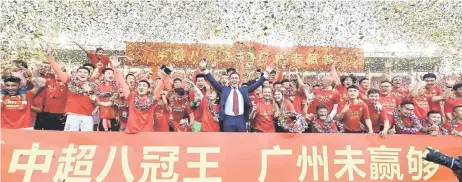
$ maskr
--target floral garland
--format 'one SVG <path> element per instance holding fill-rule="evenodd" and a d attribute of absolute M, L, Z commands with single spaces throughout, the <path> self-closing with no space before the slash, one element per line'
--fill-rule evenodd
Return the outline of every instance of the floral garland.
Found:
<path fill-rule="evenodd" d="M 304 117 L 300 114 L 294 111 L 288 111 L 290 112 L 285 112 L 281 117 L 278 122 L 278 125 L 285 130 L 286 130 L 292 133 L 301 133 L 305 131 L 309 126 L 307 122 L 306 121 L 305 117 Z M 297 118 L 289 124 L 287 122 L 287 118 L 293 117 Z"/>
<path fill-rule="evenodd" d="M 186 110 L 186 106 L 187 102 L 180 107 L 176 107 L 173 101 L 171 104 L 172 112 L 184 112 Z"/>
<path fill-rule="evenodd" d="M 339 131 L 337 132 L 340 133 L 345 133 L 344 124 L 340 123 L 340 122 L 335 120 L 335 122 L 337 126 Z"/>
<path fill-rule="evenodd" d="M 114 81 L 112 81 L 112 87 L 110 91 L 106 92 L 98 92 L 97 95 L 98 97 L 103 98 L 111 97 L 116 91 L 117 89 L 117 83 Z M 98 89 L 103 83 L 104 85 L 104 81 L 100 82 L 97 85 Z"/>
<path fill-rule="evenodd" d="M 113 105 L 120 109 L 127 108 L 128 108 L 128 101 L 125 99 L 123 99 L 123 103 L 120 103 L 118 97 L 121 95 L 117 94 L 114 94 L 113 98 L 112 96 Z"/>
<path fill-rule="evenodd" d="M 150 91 L 148 91 L 148 102 L 144 104 L 140 103 L 139 98 L 139 94 L 137 93 L 134 94 L 134 98 L 135 106 L 138 110 L 148 110 L 154 103 L 154 98 L 155 98 L 153 93 Z"/>
<path fill-rule="evenodd" d="M 440 129 L 442 133 L 442 135 L 448 135 L 449 134 L 448 130 L 444 128 L 442 123 L 444 122 L 440 122 L 438 126 Z"/>
<path fill-rule="evenodd" d="M 218 122 L 219 120 L 219 113 L 216 112 L 214 108 L 214 105 L 211 101 L 209 96 L 207 96 L 208 104 L 208 108 L 210 111 L 215 121 Z"/>
<path fill-rule="evenodd" d="M 284 96 L 291 97 L 291 96 L 295 96 L 296 94 L 296 92 L 292 91 L 285 91 L 284 94 Z"/>
<path fill-rule="evenodd" d="M 414 134 L 420 131 L 421 127 L 419 124 L 418 120 L 415 116 L 415 115 L 411 113 L 410 118 L 413 124 L 413 128 L 409 128 L 405 126 L 404 125 L 398 110 L 396 110 L 393 112 L 393 116 L 396 123 L 396 126 L 401 130 L 407 134 Z"/>
<path fill-rule="evenodd" d="M 450 120 L 450 125 L 451 131 L 449 132 L 446 130 L 447 134 L 450 134 L 450 132 L 454 131 L 454 129 L 455 131 L 457 127 L 458 129 L 458 124 L 456 124 L 456 119 L 455 119 L 451 121 Z"/>
<path fill-rule="evenodd" d="M 344 131 L 343 123 L 342 125 L 340 122 L 333 120 L 328 115 L 327 117 L 324 121 L 325 128 L 323 129 L 317 121 L 317 116 L 314 116 L 314 117 L 312 121 L 315 128 L 319 133 L 343 133 Z M 338 127 L 338 130 L 340 131 L 333 131 L 331 125 L 330 125 L 333 121 Z"/>
<path fill-rule="evenodd" d="M 74 94 L 79 95 L 88 94 L 92 94 L 91 92 L 93 92 L 97 91 L 96 85 L 90 82 L 89 81 L 89 85 L 92 89 L 93 90 L 89 93 L 81 86 L 84 85 L 75 79 L 71 79 L 71 80 L 68 85 L 69 91 Z"/>

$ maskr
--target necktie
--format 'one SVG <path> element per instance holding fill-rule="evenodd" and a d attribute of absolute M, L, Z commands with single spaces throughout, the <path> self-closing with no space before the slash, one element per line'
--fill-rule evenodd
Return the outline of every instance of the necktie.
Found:
<path fill-rule="evenodd" d="M 238 117 L 239 111 L 239 107 L 238 98 L 237 89 L 232 89 L 234 90 L 233 95 L 233 111 L 236 117 L 237 115 Z"/>

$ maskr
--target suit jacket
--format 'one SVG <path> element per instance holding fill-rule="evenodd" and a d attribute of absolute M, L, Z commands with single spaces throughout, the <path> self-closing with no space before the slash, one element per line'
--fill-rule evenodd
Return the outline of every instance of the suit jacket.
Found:
<path fill-rule="evenodd" d="M 221 93 L 219 107 L 220 105 L 219 116 L 219 120 L 222 121 L 224 120 L 225 112 L 225 104 L 231 91 L 232 91 L 232 87 L 230 86 L 225 86 L 221 85 L 218 81 L 217 82 L 209 72 L 206 76 L 207 79 L 216 90 Z M 255 90 L 262 85 L 266 78 L 262 77 L 258 80 L 258 81 L 251 85 L 247 87 L 240 87 L 238 88 L 240 92 L 242 95 L 244 103 L 244 116 L 246 120 L 247 121 L 249 117 L 251 110 L 252 105 L 249 98 L 249 93 L 253 92 Z"/>

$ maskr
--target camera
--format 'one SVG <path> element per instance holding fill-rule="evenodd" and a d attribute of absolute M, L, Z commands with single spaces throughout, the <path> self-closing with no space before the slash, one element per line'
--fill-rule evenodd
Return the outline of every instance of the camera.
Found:
<path fill-rule="evenodd" d="M 462 182 L 462 154 L 458 159 L 444 154 L 432 148 L 428 147 L 426 148 L 429 152 L 423 159 L 427 161 L 433 162 L 451 169 L 457 177 L 459 181 L 460 182 Z"/>
<path fill-rule="evenodd" d="M 160 67 L 160 68 L 165 74 L 170 75 L 172 72 L 172 70 L 165 65 L 161 64 Z"/>

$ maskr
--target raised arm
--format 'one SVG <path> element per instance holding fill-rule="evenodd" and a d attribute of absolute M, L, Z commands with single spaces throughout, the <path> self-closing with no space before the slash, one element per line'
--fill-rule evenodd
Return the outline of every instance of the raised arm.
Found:
<path fill-rule="evenodd" d="M 346 113 L 349 109 L 349 105 L 351 104 L 347 103 L 346 104 L 342 109 L 340 112 L 335 115 L 335 119 L 339 121 L 342 121 L 343 118 Z"/>
<path fill-rule="evenodd" d="M 91 80 L 92 82 L 96 80 L 100 77 L 100 73 L 104 66 L 100 61 L 96 66 L 96 67 L 92 74 L 90 78 L 90 82 Z M 114 68 L 111 63 L 111 69 L 115 70 L 114 69 Z"/>
<path fill-rule="evenodd" d="M 425 86 L 425 82 L 423 82 L 423 81 L 419 79 L 414 85 L 414 87 L 412 87 L 411 94 L 410 92 L 411 97 L 415 97 L 419 95 L 418 94 L 419 89 Z"/>
<path fill-rule="evenodd" d="M 206 70 L 206 71 L 203 72 L 206 74 L 207 81 L 208 80 L 211 84 L 217 91 L 222 92 L 222 91 L 224 87 L 223 85 L 222 85 L 216 80 L 215 79 L 211 74 L 211 73 Z"/>
<path fill-rule="evenodd" d="M 274 82 L 278 82 L 282 81 L 283 77 L 283 73 L 284 69 L 283 71 L 284 66 L 281 66 L 279 69 L 279 70 L 276 80 L 274 80 Z"/>
<path fill-rule="evenodd" d="M 75 41 L 73 41 L 76 45 L 86 53 L 88 54 L 89 52 L 87 49 L 77 42 Z"/>
<path fill-rule="evenodd" d="M 69 75 L 66 73 L 62 71 L 61 67 L 57 64 L 52 55 L 52 51 L 51 48 L 47 48 L 45 52 L 45 54 L 47 57 L 48 62 L 50 63 L 51 67 L 61 81 L 66 82 L 69 80 Z"/>
<path fill-rule="evenodd" d="M 250 121 L 251 120 L 255 120 L 256 117 L 258 104 L 254 103 L 252 103 L 252 110 L 249 116 Z"/>
<path fill-rule="evenodd" d="M 337 73 L 336 69 L 335 64 L 332 64 L 331 68 L 330 75 L 334 80 L 336 84 L 336 85 L 340 85 L 341 83 L 340 79 L 340 75 Z"/>
<path fill-rule="evenodd" d="M 162 92 L 166 85 L 170 85 L 170 82 L 166 80 L 171 77 L 170 76 L 165 74 L 164 72 L 159 71 L 159 75 L 161 78 L 161 79 L 156 86 L 154 90 L 154 95 L 155 99 L 160 99 L 161 97 Z"/>
<path fill-rule="evenodd" d="M 263 82 L 269 78 L 270 74 L 273 69 L 271 66 L 269 66 L 266 68 L 266 72 L 265 72 L 263 77 L 259 77 L 261 78 L 256 82 L 249 86 L 248 89 L 249 93 L 253 92 L 255 90 L 263 84 Z"/>
<path fill-rule="evenodd" d="M 243 74 L 245 70 L 244 67 L 244 63 L 243 58 L 241 58 L 237 61 L 239 61 L 239 71 L 238 69 L 239 77 L 242 78 L 243 78 L 244 74 Z"/>
<path fill-rule="evenodd" d="M 117 67 L 121 64 L 118 61 L 118 60 L 111 59 L 111 66 L 114 70 L 115 76 L 115 80 L 120 86 L 122 90 L 123 96 L 127 99 L 130 93 L 130 89 L 123 76 L 121 70 Z"/>
<path fill-rule="evenodd" d="M 38 94 L 40 94 L 41 90 L 42 92 L 44 88 L 48 85 L 50 81 L 43 78 L 38 77 L 40 78 L 35 78 L 31 81 L 35 82 L 35 86 L 31 91 L 33 95 L 34 99 Z"/>
<path fill-rule="evenodd" d="M 310 93 L 308 91 L 305 87 L 305 83 L 304 83 L 302 78 L 301 78 L 299 74 L 298 69 L 296 69 L 296 73 L 295 74 L 297 78 L 297 80 L 299 87 L 299 91 L 303 94 L 304 94 L 305 97 L 309 97 Z M 311 99 L 311 96 L 310 97 Z"/>
<path fill-rule="evenodd" d="M 204 96 L 201 90 L 189 79 L 186 80 L 186 81 L 193 86 L 194 91 L 195 95 L 195 102 L 200 102 L 203 98 Z"/>

